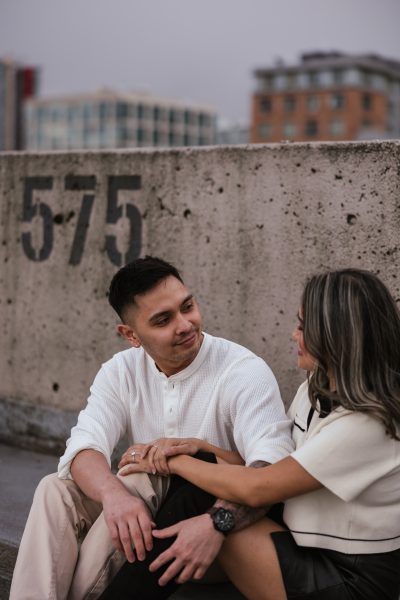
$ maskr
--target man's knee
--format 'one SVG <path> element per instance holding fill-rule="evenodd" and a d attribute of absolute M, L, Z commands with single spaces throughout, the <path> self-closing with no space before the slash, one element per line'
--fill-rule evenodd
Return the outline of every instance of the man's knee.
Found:
<path fill-rule="evenodd" d="M 169 477 L 164 477 L 160 475 L 149 475 L 145 473 L 135 473 L 123 476 L 117 473 L 117 477 L 132 495 L 142 499 L 146 504 L 154 516 L 159 509 L 164 498 L 165 498 L 169 485 Z"/>

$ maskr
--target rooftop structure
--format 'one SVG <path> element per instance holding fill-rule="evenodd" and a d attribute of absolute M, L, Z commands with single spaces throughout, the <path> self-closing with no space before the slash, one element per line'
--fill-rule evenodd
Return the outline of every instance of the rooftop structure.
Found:
<path fill-rule="evenodd" d="M 155 97 L 146 93 L 136 92 L 118 92 L 108 89 L 104 89 L 95 93 L 44 99 L 34 99 L 26 104 L 27 150 L 94 149 L 103 149 L 151 146 L 160 146 L 167 147 L 209 145 L 215 143 L 216 125 L 216 114 L 212 109 L 179 101 Z"/>
<path fill-rule="evenodd" d="M 400 138 L 400 61 L 391 60 L 373 54 L 351 55 L 338 52 L 310 52 L 302 55 L 300 64 L 287 66 L 281 61 L 273 67 L 255 70 L 256 90 L 252 96 L 251 142 L 276 142 L 284 140 L 304 141 L 333 140 L 385 139 Z"/>

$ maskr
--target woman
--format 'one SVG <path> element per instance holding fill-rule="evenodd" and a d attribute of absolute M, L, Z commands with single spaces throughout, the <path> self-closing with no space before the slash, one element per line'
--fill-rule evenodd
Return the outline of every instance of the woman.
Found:
<path fill-rule="evenodd" d="M 235 465 L 217 465 L 205 463 L 190 456 L 173 456 L 174 448 L 166 450 L 169 470 L 217 497 L 252 506 L 258 506 L 285 501 L 283 525 L 266 518 L 239 532 L 228 535 L 218 558 L 228 576 L 247 598 L 257 600 L 313 599 L 328 600 L 398 600 L 400 588 L 400 323 L 398 308 L 387 289 L 377 277 L 365 271 L 349 269 L 315 276 L 306 283 L 299 313 L 299 324 L 292 336 L 298 345 L 298 365 L 309 372 L 308 381 L 300 386 L 289 412 L 293 420 L 293 433 L 296 449 L 292 455 L 268 467 L 256 469 Z M 171 527 L 161 532 L 155 532 L 156 537 L 172 536 L 175 528 Z M 173 563 L 163 575 L 164 581 L 175 574 Z"/>

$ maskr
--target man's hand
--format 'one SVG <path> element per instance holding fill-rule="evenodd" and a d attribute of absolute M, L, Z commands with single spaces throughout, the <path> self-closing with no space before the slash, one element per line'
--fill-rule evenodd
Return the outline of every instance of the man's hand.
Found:
<path fill-rule="evenodd" d="M 183 583 L 191 579 L 200 579 L 216 557 L 220 550 L 224 540 L 223 534 L 215 530 L 211 518 L 207 513 L 180 522 L 162 530 L 153 530 L 154 537 L 165 538 L 177 536 L 175 540 L 169 548 L 157 557 L 150 566 L 150 571 L 155 571 L 165 564 L 173 561 L 158 581 L 160 585 L 165 585 L 174 577 L 178 583 Z"/>
<path fill-rule="evenodd" d="M 149 551 L 153 548 L 152 533 L 152 528 L 156 526 L 152 520 L 151 515 L 144 501 L 122 489 L 116 493 L 114 491 L 103 498 L 103 508 L 105 520 L 108 526 L 115 547 L 126 555 L 128 562 L 134 562 L 136 557 L 140 560 L 145 560 L 146 550 Z"/>

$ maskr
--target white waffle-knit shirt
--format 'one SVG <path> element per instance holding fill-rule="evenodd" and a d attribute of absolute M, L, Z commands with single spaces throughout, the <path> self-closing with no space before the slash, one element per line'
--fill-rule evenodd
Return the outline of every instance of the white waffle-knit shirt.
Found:
<path fill-rule="evenodd" d="M 205 334 L 199 352 L 189 367 L 169 377 L 158 370 L 152 358 L 141 348 L 132 348 L 118 353 L 101 367 L 92 385 L 86 408 L 80 412 L 77 424 L 72 430 L 66 450 L 59 463 L 58 472 L 60 478 L 71 478 L 70 465 L 77 453 L 85 449 L 93 449 L 102 453 L 110 463 L 111 454 L 121 437 L 127 434 L 130 444 L 148 442 L 161 437 L 194 437 L 205 440 L 224 449 L 237 450 L 248 465 L 259 460 L 273 463 L 286 456 L 293 450 L 291 435 L 291 420 L 286 417 L 277 382 L 271 370 L 263 360 L 247 349 L 230 341 Z"/>

